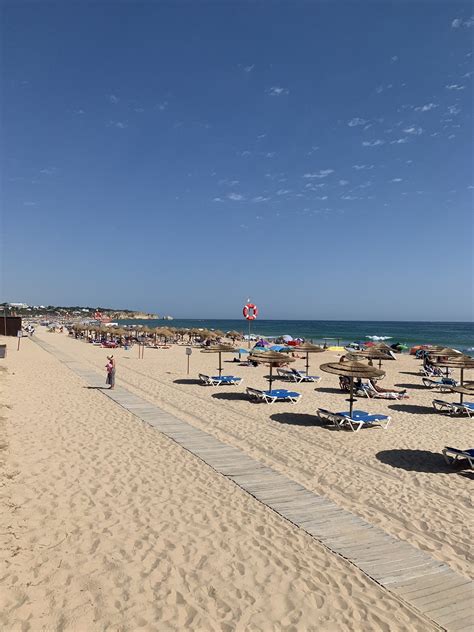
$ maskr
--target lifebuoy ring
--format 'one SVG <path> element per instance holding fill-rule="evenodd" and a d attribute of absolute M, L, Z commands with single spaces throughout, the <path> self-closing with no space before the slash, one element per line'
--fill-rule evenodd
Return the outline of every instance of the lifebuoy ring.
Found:
<path fill-rule="evenodd" d="M 248 320 L 254 320 L 257 318 L 258 314 L 258 309 L 256 305 L 254 304 L 249 303 L 244 306 L 243 311 L 243 316 Z"/>

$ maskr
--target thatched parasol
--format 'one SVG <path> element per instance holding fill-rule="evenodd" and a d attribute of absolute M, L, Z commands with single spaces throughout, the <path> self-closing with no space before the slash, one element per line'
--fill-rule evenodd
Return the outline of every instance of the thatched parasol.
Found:
<path fill-rule="evenodd" d="M 373 349 L 377 349 L 383 351 L 393 352 L 393 350 L 390 346 L 383 342 L 377 342 L 379 343 L 375 343 L 369 348 Z"/>
<path fill-rule="evenodd" d="M 310 375 L 309 374 L 309 353 L 318 353 L 326 351 L 322 347 L 306 342 L 292 348 L 291 351 L 298 351 L 302 352 L 306 354 L 306 376 Z"/>
<path fill-rule="evenodd" d="M 390 348 L 386 351 L 375 347 L 371 347 L 360 351 L 355 351 L 350 353 L 351 358 L 357 359 L 361 358 L 365 358 L 373 360 L 379 360 L 379 369 L 381 368 L 381 364 L 382 360 L 396 360 L 395 356 Z"/>
<path fill-rule="evenodd" d="M 470 356 L 465 355 L 461 353 L 457 353 L 455 356 L 449 357 L 445 360 L 440 361 L 435 363 L 436 366 L 449 368 L 460 369 L 460 379 L 461 387 L 465 386 L 464 385 L 464 369 L 474 369 L 474 359 Z M 462 399 L 463 392 L 459 391 L 461 394 L 461 403 Z M 470 386 L 471 382 L 468 383 Z"/>
<path fill-rule="evenodd" d="M 268 351 L 264 352 L 252 350 L 249 356 L 249 361 L 254 361 L 263 364 L 268 364 L 270 368 L 269 383 L 269 390 L 272 391 L 273 373 L 273 366 L 279 366 L 286 363 L 295 361 L 295 359 L 290 357 L 285 354 L 277 352 L 272 351 Z"/>
<path fill-rule="evenodd" d="M 201 353 L 219 353 L 219 367 L 218 369 L 220 377 L 222 373 L 222 353 L 233 353 L 237 350 L 233 346 L 221 344 L 217 345 L 211 345 L 204 349 L 202 349 Z"/>
<path fill-rule="evenodd" d="M 353 404 L 355 400 L 353 394 L 354 378 L 358 378 L 360 379 L 367 378 L 383 377 L 386 372 L 360 362 L 350 360 L 345 362 L 331 363 L 324 364 L 320 366 L 320 369 L 329 373 L 350 378 L 350 396 L 349 400 L 350 404 L 350 416 L 352 416 Z"/>

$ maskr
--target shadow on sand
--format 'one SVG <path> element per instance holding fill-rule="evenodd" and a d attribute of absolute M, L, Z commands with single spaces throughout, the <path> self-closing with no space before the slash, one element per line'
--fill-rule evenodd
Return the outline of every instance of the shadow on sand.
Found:
<path fill-rule="evenodd" d="M 413 414 L 425 414 L 423 415 L 431 414 L 429 415 L 439 414 L 433 407 L 411 404 L 393 404 L 388 406 L 390 409 L 399 412 L 403 412 Z"/>
<path fill-rule="evenodd" d="M 334 387 L 316 387 L 315 390 L 317 392 L 328 393 L 332 393 L 332 394 L 336 393 L 341 394 L 341 395 L 345 393 L 340 388 Z"/>
<path fill-rule="evenodd" d="M 221 393 L 214 393 L 212 396 L 213 398 L 218 399 L 232 401 L 250 401 L 248 395 L 242 392 L 223 392 Z"/>
<path fill-rule="evenodd" d="M 173 381 L 173 383 L 180 384 L 188 385 L 195 384 L 193 385 L 200 384 L 201 384 L 200 380 L 195 378 L 186 378 L 182 379 L 177 379 Z"/>
<path fill-rule="evenodd" d="M 425 391 L 429 390 L 422 384 L 404 383 L 395 384 L 396 388 L 397 387 L 409 389 L 425 390 Z"/>
<path fill-rule="evenodd" d="M 288 425 L 308 427 L 321 427 L 330 430 L 336 430 L 336 428 L 323 421 L 316 415 L 297 413 L 276 413 L 269 416 L 272 420 L 281 424 Z"/>
<path fill-rule="evenodd" d="M 89 389 L 92 390 L 109 390 L 110 387 L 108 386 L 84 386 L 83 388 Z"/>
<path fill-rule="evenodd" d="M 446 463 L 442 454 L 424 450 L 398 449 L 380 451 L 376 454 L 376 458 L 381 462 L 390 466 L 408 471 L 424 472 L 429 473 L 461 473 L 460 470 L 466 467 L 467 461 L 458 461 L 451 466 Z M 462 472 L 463 477 L 474 478 L 474 473 L 468 472 Z"/>

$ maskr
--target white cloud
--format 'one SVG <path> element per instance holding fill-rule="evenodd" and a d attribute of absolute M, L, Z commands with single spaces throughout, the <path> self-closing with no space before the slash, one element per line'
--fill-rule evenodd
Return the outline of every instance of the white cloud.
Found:
<path fill-rule="evenodd" d="M 361 164 L 355 164 L 357 165 L 353 165 L 353 168 L 357 170 L 369 169 L 373 169 L 374 167 L 374 165 L 373 164 L 369 165 L 364 164 L 360 165 Z"/>
<path fill-rule="evenodd" d="M 86 112 L 82 109 L 78 109 L 80 110 L 76 110 L 74 113 L 78 115 L 84 115 L 85 113 Z"/>
<path fill-rule="evenodd" d="M 127 126 L 127 124 L 121 121 L 111 121 L 113 120 L 109 121 L 108 126 L 115 127 L 119 129 L 125 129 Z"/>
<path fill-rule="evenodd" d="M 396 55 L 395 55 L 391 57 L 391 62 L 393 63 L 398 61 L 399 59 L 400 58 Z"/>
<path fill-rule="evenodd" d="M 245 151 L 237 152 L 237 154 L 238 156 L 243 157 L 249 157 L 251 154 L 252 153 L 248 150 L 243 150 Z"/>
<path fill-rule="evenodd" d="M 243 69 L 245 72 L 249 73 L 254 69 L 255 65 L 256 64 L 251 64 L 253 65 L 244 66 Z"/>
<path fill-rule="evenodd" d="M 110 94 L 108 98 L 111 103 L 115 104 L 119 102 L 119 98 L 115 95 L 114 94 Z"/>
<path fill-rule="evenodd" d="M 48 167 L 40 170 L 40 173 L 44 175 L 53 175 L 57 172 L 57 168 L 55 167 Z"/>
<path fill-rule="evenodd" d="M 424 105 L 415 107 L 415 111 L 419 111 L 424 112 L 429 111 L 439 106 L 437 105 L 439 104 L 431 103 L 425 104 Z"/>
<path fill-rule="evenodd" d="M 264 133 L 265 134 L 261 134 L 257 136 L 257 140 L 261 140 L 265 138 L 268 135 Z"/>
<path fill-rule="evenodd" d="M 261 202 L 265 202 L 270 200 L 270 197 L 261 196 L 257 196 L 253 198 L 252 197 L 252 202 L 260 203 Z"/>
<path fill-rule="evenodd" d="M 167 109 L 168 105 L 168 101 L 163 101 L 157 105 L 157 108 L 161 111 L 163 111 Z"/>
<path fill-rule="evenodd" d="M 417 135 L 421 135 L 423 131 L 421 127 L 411 126 L 411 127 L 403 129 L 403 132 L 408 134 Z"/>
<path fill-rule="evenodd" d="M 457 29 L 461 27 L 469 28 L 473 26 L 474 26 L 474 16 L 470 16 L 472 17 L 466 19 L 458 18 L 453 19 L 452 24 L 451 22 L 451 27 Z"/>
<path fill-rule="evenodd" d="M 221 202 L 225 201 L 223 199 L 219 197 L 217 197 L 213 198 L 213 201 L 216 202 Z"/>
<path fill-rule="evenodd" d="M 350 183 L 349 182 L 348 180 L 341 180 L 343 179 L 339 180 L 339 184 L 342 186 L 344 186 Z"/>
<path fill-rule="evenodd" d="M 341 199 L 346 200 L 354 200 L 359 199 L 355 196 L 349 195 L 348 195 L 341 196 Z"/>
<path fill-rule="evenodd" d="M 348 121 L 348 126 L 352 127 L 361 125 L 365 125 L 368 121 L 364 119 L 357 117 L 355 117 Z"/>
<path fill-rule="evenodd" d="M 27 202 L 23 202 L 24 206 L 36 206 L 37 203 L 33 201 L 29 201 Z"/>
<path fill-rule="evenodd" d="M 451 90 L 455 90 L 457 91 L 462 90 L 466 87 L 464 85 L 458 84 L 449 84 L 445 86 L 446 89 Z"/>
<path fill-rule="evenodd" d="M 232 192 L 227 195 L 227 198 L 233 201 L 240 201 L 244 199 L 244 197 L 243 195 Z"/>
<path fill-rule="evenodd" d="M 395 140 L 390 141 L 390 144 L 403 144 L 408 142 L 408 138 L 407 137 L 403 137 Z"/>
<path fill-rule="evenodd" d="M 326 195 L 324 196 L 317 196 L 317 199 L 320 200 L 327 200 L 328 198 L 328 196 Z"/>
<path fill-rule="evenodd" d="M 376 93 L 379 94 L 386 90 L 391 89 L 393 86 L 393 84 L 389 84 L 385 85 L 381 84 L 376 89 Z"/>
<path fill-rule="evenodd" d="M 334 169 L 323 169 L 325 170 L 321 170 L 317 173 L 307 173 L 302 176 L 305 178 L 310 178 L 308 179 L 317 178 L 324 178 L 328 176 L 333 173 L 334 173 Z"/>
<path fill-rule="evenodd" d="M 448 136 L 448 139 L 451 140 L 455 138 L 457 136 L 454 134 L 452 134 Z"/>
<path fill-rule="evenodd" d="M 319 150 L 319 146 L 312 146 L 311 149 L 306 155 L 310 156 L 318 150 Z"/>
<path fill-rule="evenodd" d="M 460 113 L 461 111 L 461 109 L 454 105 L 450 106 L 448 106 L 448 113 L 451 115 L 456 115 Z"/>
<path fill-rule="evenodd" d="M 377 139 L 373 141 L 364 141 L 363 140 L 362 145 L 368 147 L 372 147 L 382 145 L 386 142 L 385 141 L 380 139 Z"/>
<path fill-rule="evenodd" d="M 396 177 L 398 178 L 393 178 L 391 181 L 391 182 L 396 183 L 402 182 L 403 181 L 402 178 L 400 178 Z"/>
<path fill-rule="evenodd" d="M 267 152 L 266 154 L 265 152 L 265 157 L 268 158 L 274 158 L 276 154 L 276 152 Z"/>
<path fill-rule="evenodd" d="M 292 192 L 290 191 L 292 190 L 284 189 L 279 189 L 276 193 L 276 195 L 281 196 L 281 195 L 285 195 Z"/>
<path fill-rule="evenodd" d="M 289 94 L 289 90 L 286 88 L 281 87 L 277 86 L 273 86 L 266 92 L 271 96 L 280 96 Z"/>
<path fill-rule="evenodd" d="M 138 113 L 142 113 L 146 110 L 143 109 L 145 108 L 138 107 L 134 108 L 134 111 Z"/>

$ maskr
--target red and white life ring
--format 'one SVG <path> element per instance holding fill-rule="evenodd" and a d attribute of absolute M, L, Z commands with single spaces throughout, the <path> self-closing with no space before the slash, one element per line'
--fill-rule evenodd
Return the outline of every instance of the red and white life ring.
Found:
<path fill-rule="evenodd" d="M 243 311 L 243 316 L 248 320 L 254 320 L 257 318 L 258 314 L 258 309 L 256 305 L 254 304 L 248 303 L 244 306 Z"/>

